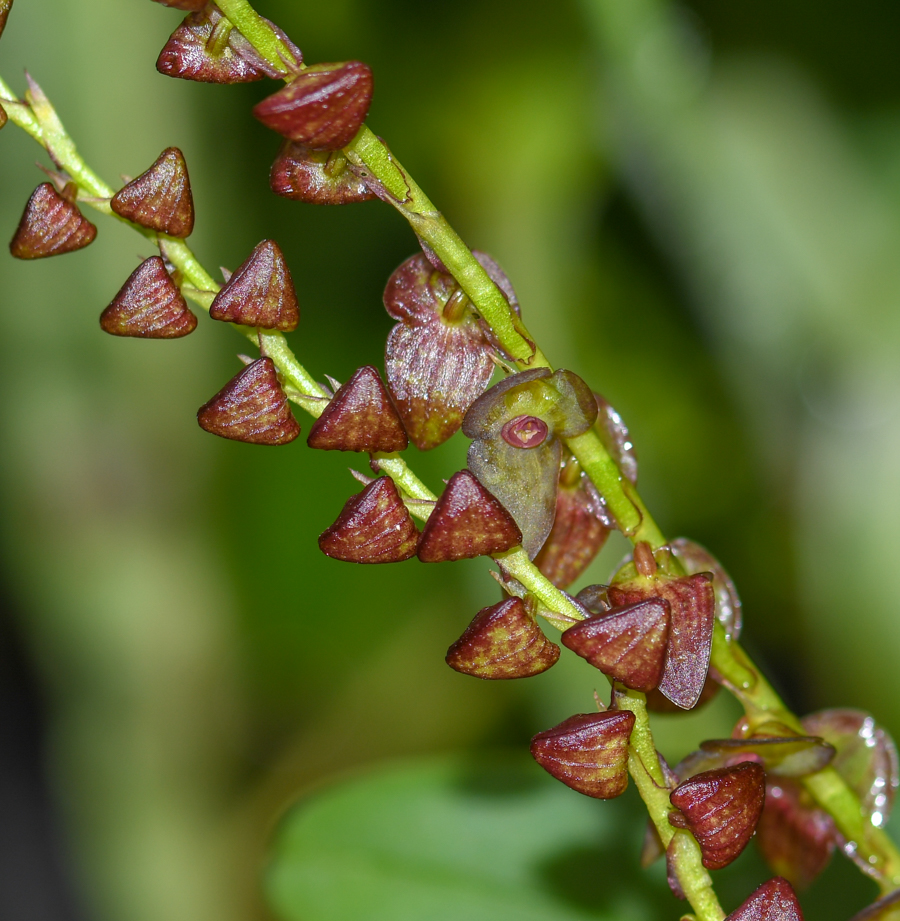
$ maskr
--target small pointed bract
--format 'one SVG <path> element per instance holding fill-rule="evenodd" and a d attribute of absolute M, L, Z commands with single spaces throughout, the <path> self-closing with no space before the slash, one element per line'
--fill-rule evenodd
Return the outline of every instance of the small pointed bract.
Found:
<path fill-rule="evenodd" d="M 349 167 L 345 156 L 338 151 L 313 151 L 291 141 L 286 140 L 270 170 L 270 187 L 276 194 L 289 199 L 320 205 L 339 205 L 369 200 L 377 197 Z"/>
<path fill-rule="evenodd" d="M 198 422 L 204 430 L 225 438 L 254 444 L 279 445 L 293 441 L 300 433 L 300 428 L 293 416 L 277 376 L 275 365 L 271 358 L 263 357 L 248 365 L 198 411 Z"/>
<path fill-rule="evenodd" d="M 418 538 L 418 531 L 392 480 L 388 477 L 380 477 L 369 484 L 358 494 L 349 499 L 335 523 L 320 535 L 318 543 L 323 553 L 332 558 L 349 562 L 372 564 L 404 561 L 415 555 Z"/>
<path fill-rule="evenodd" d="M 372 71 L 367 65 L 356 60 L 338 64 L 323 64 L 308 68 L 298 75 L 285 87 L 257 104 L 252 113 L 268 127 L 282 135 L 311 149 L 335 150 L 344 147 L 355 137 L 366 118 L 373 93 Z"/>
<path fill-rule="evenodd" d="M 197 327 L 197 318 L 189 309 L 184 298 L 167 271 L 163 260 L 158 255 L 147 259 L 133 272 L 110 304 L 105 308 L 100 318 L 101 329 L 110 334 L 124 337 L 162 339 L 180 338 L 192 332 Z"/>
<path fill-rule="evenodd" d="M 194 223 L 194 207 L 187 167 L 182 153 L 177 147 L 171 147 L 164 150 L 149 169 L 126 185 L 111 199 L 110 206 L 115 213 L 144 227 L 176 237 L 185 238 L 192 232 Z"/>
<path fill-rule="evenodd" d="M 664 667 L 669 629 L 670 611 L 668 602 L 660 599 L 650 600 L 612 610 L 607 614 L 585 620 L 566 630 L 562 635 L 563 644 L 608 676 L 632 689 L 647 692 L 658 686 Z"/>
<path fill-rule="evenodd" d="M 738 909 L 727 916 L 726 921 L 804 921 L 802 912 L 795 893 L 789 882 L 783 878 L 777 877 L 770 880 L 758 888 Z"/>
<path fill-rule="evenodd" d="M 25 260 L 42 258 L 74 251 L 88 246 L 96 237 L 96 227 L 82 215 L 77 206 L 60 195 L 49 181 L 38 186 L 29 199 L 10 245 L 10 252 L 16 258 Z"/>
<path fill-rule="evenodd" d="M 456 671 L 486 679 L 510 679 L 528 677 L 544 672 L 558 661 L 560 648 L 547 639 L 520 598 L 510 598 L 481 610 L 456 642 L 452 644 L 446 656 L 446 663 Z"/>
<path fill-rule="evenodd" d="M 469 471 L 463 470 L 452 476 L 424 527 L 418 551 L 421 562 L 439 562 L 477 557 L 510 550 L 521 543 L 521 532 L 510 515 L 500 503 Z"/>
<path fill-rule="evenodd" d="M 628 780 L 627 765 L 629 741 L 635 718 L 633 713 L 627 710 L 611 710 L 600 713 L 575 715 L 553 728 L 539 733 L 532 740 L 531 753 L 537 762 L 554 777 L 578 792 L 595 798 L 610 799 L 619 796 L 627 787 Z"/>
<path fill-rule="evenodd" d="M 679 818 L 694 835 L 700 845 L 703 865 L 708 869 L 719 869 L 731 863 L 742 851 L 753 835 L 762 812 L 765 799 L 765 771 L 758 763 L 744 762 L 735 766 L 700 773 L 679 785 L 670 795 L 670 802 L 682 813 Z M 675 824 L 676 813 L 669 820 Z"/>
<path fill-rule="evenodd" d="M 286 76 L 291 72 L 287 66 L 275 67 L 258 53 L 251 43 L 235 28 L 214 4 L 187 0 L 187 4 L 179 8 L 193 11 L 173 33 L 159 55 L 156 65 L 158 71 L 166 76 L 208 83 L 229 84 L 257 81 L 267 76 L 276 79 Z M 264 20 L 279 36 L 293 54 L 298 64 L 302 58 L 300 50 L 294 46 L 283 32 L 268 21 Z"/>
<path fill-rule="evenodd" d="M 273 240 L 264 240 L 256 246 L 251 254 L 216 295 L 210 308 L 210 315 L 213 319 L 286 332 L 293 331 L 299 323 L 299 308 L 295 289 L 290 272 L 280 247 Z"/>
<path fill-rule="evenodd" d="M 2 36 L 13 0 L 0 0 L 0 36 Z"/>
<path fill-rule="evenodd" d="M 408 445 L 408 439 L 399 416 L 377 370 L 369 365 L 356 371 L 349 381 L 340 387 L 319 418 L 313 423 L 307 442 L 310 448 L 374 453 L 381 452 L 389 453 L 404 450 Z"/>

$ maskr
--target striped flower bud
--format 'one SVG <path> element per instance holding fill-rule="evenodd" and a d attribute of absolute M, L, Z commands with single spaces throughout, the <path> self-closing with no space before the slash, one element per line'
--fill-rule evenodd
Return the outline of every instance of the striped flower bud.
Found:
<path fill-rule="evenodd" d="M 176 237 L 185 238 L 192 232 L 194 223 L 194 207 L 187 167 L 182 153 L 176 146 L 165 149 L 149 169 L 123 187 L 111 200 L 110 205 L 113 211 L 120 216 L 149 229 Z"/>
<path fill-rule="evenodd" d="M 256 105 L 252 113 L 268 127 L 285 137 L 311 149 L 334 150 L 344 147 L 355 137 L 364 122 L 371 102 L 373 85 L 371 69 L 364 63 L 351 61 L 345 63 L 316 65 L 301 72 L 285 87 Z"/>
<path fill-rule="evenodd" d="M 296 292 L 289 269 L 279 245 L 271 240 L 264 240 L 256 246 L 251 254 L 216 295 L 210 308 L 210 315 L 213 319 L 286 332 L 296 329 L 299 322 L 299 310 Z"/>
<path fill-rule="evenodd" d="M 184 298 L 167 271 L 163 259 L 156 255 L 145 260 L 130 276 L 113 300 L 100 315 L 100 327 L 111 335 L 126 337 L 160 339 L 180 338 L 194 331 L 197 325 L 197 318 L 189 309 Z"/>
<path fill-rule="evenodd" d="M 248 365 L 197 412 L 198 423 L 204 430 L 221 437 L 254 444 L 277 445 L 289 443 L 298 437 L 300 429 L 292 414 L 286 397 L 278 379 L 274 362 L 269 357 L 263 357 Z"/>
<path fill-rule="evenodd" d="M 562 635 L 563 644 L 608 676 L 632 689 L 647 692 L 657 687 L 663 672 L 670 626 L 670 608 L 667 600 L 651 599 L 634 605 L 614 609 L 605 614 L 585 620 L 566 630 Z"/>
<path fill-rule="evenodd" d="M 777 877 L 770 880 L 758 888 L 738 909 L 727 916 L 726 921 L 803 921 L 803 915 L 797 898 L 790 884 L 784 879 Z"/>
<path fill-rule="evenodd" d="M 29 199 L 10 245 L 10 252 L 15 258 L 27 260 L 47 257 L 75 251 L 89 245 L 96 237 L 96 227 L 82 215 L 76 204 L 58 193 L 50 182 L 45 182 L 38 186 Z"/>
<path fill-rule="evenodd" d="M 554 777 L 573 789 L 588 796 L 601 799 L 611 799 L 622 794 L 628 785 L 627 763 L 629 738 L 634 725 L 634 714 L 626 710 L 611 710 L 600 713 L 575 715 L 551 729 L 539 733 L 532 739 L 531 752 L 536 761 Z"/>
<path fill-rule="evenodd" d="M 323 532 L 318 541 L 320 549 L 328 556 L 342 561 L 371 564 L 403 561 L 415 555 L 418 538 L 418 531 L 392 480 L 388 477 L 379 477 L 348 501 L 334 524 Z"/>
<path fill-rule="evenodd" d="M 423 562 L 439 562 L 471 558 L 510 550 L 521 543 L 521 533 L 514 520 L 503 506 L 469 471 L 464 470 L 453 474 L 424 527 L 418 550 L 419 559 Z"/>
<path fill-rule="evenodd" d="M 703 865 L 708 869 L 719 869 L 731 863 L 743 850 L 755 832 L 765 801 L 765 770 L 757 763 L 745 762 L 735 766 L 700 773 L 681 784 L 670 794 L 670 801 L 678 811 L 669 815 L 671 824 L 691 831 L 700 845 Z"/>
<path fill-rule="evenodd" d="M 270 171 L 270 189 L 282 197 L 319 205 L 338 205 L 370 200 L 377 196 L 348 167 L 348 161 L 340 151 L 317 151 L 308 149 L 291 141 L 285 141 Z"/>
<path fill-rule="evenodd" d="M 518 598 L 511 598 L 481 610 L 459 638 L 448 650 L 445 662 L 456 671 L 484 679 L 510 679 L 528 677 L 544 672 L 558 661 L 560 648 L 547 639 L 523 601 Z"/>
<path fill-rule="evenodd" d="M 403 451 L 408 445 L 408 439 L 399 416 L 376 369 L 370 365 L 356 371 L 349 381 L 340 387 L 319 418 L 314 422 L 307 440 L 309 447 L 317 449 L 352 451 L 374 453 Z"/>

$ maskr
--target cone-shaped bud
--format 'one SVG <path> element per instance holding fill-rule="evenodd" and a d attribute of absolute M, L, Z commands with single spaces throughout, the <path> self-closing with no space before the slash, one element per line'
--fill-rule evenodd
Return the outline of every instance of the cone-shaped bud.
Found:
<path fill-rule="evenodd" d="M 566 630 L 562 635 L 563 644 L 608 676 L 635 690 L 647 692 L 657 687 L 663 672 L 669 631 L 670 612 L 668 602 L 660 599 L 652 599 L 626 607 L 614 609 L 607 614 L 585 620 Z"/>
<path fill-rule="evenodd" d="M 789 880 L 797 890 L 807 889 L 828 865 L 837 840 L 837 834 L 833 820 L 828 813 L 817 807 L 811 796 L 799 784 L 789 780 L 772 778 L 767 784 L 765 806 L 757 828 L 756 843 L 764 859 L 772 871 Z"/>
<path fill-rule="evenodd" d="M 0 36 L 2 36 L 6 23 L 8 15 L 14 0 L 0 0 Z"/>
<path fill-rule="evenodd" d="M 77 206 L 56 192 L 51 183 L 47 182 L 38 186 L 30 197 L 10 245 L 10 253 L 18 259 L 36 259 L 75 251 L 88 245 L 96 238 L 96 227 L 82 215 Z"/>
<path fill-rule="evenodd" d="M 467 455 L 468 467 L 497 497 L 512 514 L 523 533 L 523 546 L 531 558 L 535 557 L 547 539 L 555 519 L 562 447 L 561 439 L 584 433 L 594 422 L 597 412 L 596 401 L 586 384 L 572 372 L 561 370 L 552 373 L 545 368 L 512 375 L 491 388 L 475 401 L 466 414 L 462 432 L 474 440 Z M 540 420 L 547 428 L 547 436 L 539 439 L 532 435 L 520 444 L 514 443 L 508 423 L 528 418 L 529 431 L 537 430 L 533 420 Z"/>
<path fill-rule="evenodd" d="M 776 877 L 759 887 L 738 909 L 727 916 L 726 921 L 804 921 L 802 912 L 795 893 L 787 880 Z"/>
<path fill-rule="evenodd" d="M 611 532 L 596 513 L 595 492 L 572 457 L 563 467 L 557 495 L 556 512 L 553 526 L 547 539 L 534 561 L 542 573 L 559 588 L 566 588 L 578 579 L 602 548 Z"/>
<path fill-rule="evenodd" d="M 682 565 L 688 575 L 704 572 L 712 573 L 716 602 L 716 617 L 722 624 L 729 639 L 739 639 L 742 627 L 742 605 L 734 583 L 719 561 L 707 550 L 699 544 L 687 538 L 677 538 L 668 544 L 675 556 Z"/>
<path fill-rule="evenodd" d="M 434 268 L 425 255 L 419 254 L 408 259 L 391 275 L 384 293 L 384 304 L 389 315 L 398 322 L 388 337 L 385 359 L 387 381 L 411 439 L 420 450 L 429 450 L 444 442 L 458 430 L 469 407 L 487 388 L 495 368 L 492 358 L 494 347 L 489 333 L 453 277 Z M 518 311 L 518 304 L 511 284 L 497 264 L 488 255 L 475 251 L 475 257 L 498 287 L 514 311 Z"/>
<path fill-rule="evenodd" d="M 334 524 L 319 536 L 319 548 L 328 556 L 342 561 L 372 564 L 404 561 L 415 555 L 418 538 L 418 531 L 393 482 L 389 477 L 379 477 L 347 502 Z"/>
<path fill-rule="evenodd" d="M 623 793 L 628 784 L 627 763 L 629 738 L 634 725 L 634 714 L 626 710 L 611 710 L 600 713 L 575 715 L 553 728 L 539 733 L 532 740 L 531 753 L 537 762 L 554 777 L 573 789 L 588 796 L 603 799 L 611 799 Z"/>
<path fill-rule="evenodd" d="M 267 356 L 247 366 L 198 411 L 198 422 L 204 430 L 222 437 L 254 444 L 279 445 L 293 441 L 300 433 L 300 428 L 293 416 L 278 379 L 274 362 Z"/>
<path fill-rule="evenodd" d="M 161 339 L 181 338 L 192 332 L 197 327 L 197 318 L 189 309 L 184 298 L 167 271 L 163 259 L 157 255 L 145 260 L 129 277 L 114 299 L 101 314 L 100 323 L 102 329 L 112 335 L 127 337 Z"/>
<path fill-rule="evenodd" d="M 671 559 L 668 550 L 656 553 L 659 569 L 653 575 L 641 575 L 632 563 L 619 570 L 608 590 L 609 599 L 615 607 L 633 604 L 651 598 L 660 598 L 668 601 L 671 611 L 669 639 L 663 676 L 658 690 L 681 709 L 690 709 L 698 703 L 706 681 L 710 657 L 715 613 L 715 596 L 711 573 L 702 573 L 686 577 L 671 576 Z"/>
<path fill-rule="evenodd" d="M 340 151 L 313 151 L 291 141 L 285 141 L 270 171 L 270 189 L 280 196 L 316 205 L 339 205 L 369 200 L 377 197 L 349 167 L 346 158 Z"/>
<path fill-rule="evenodd" d="M 171 236 L 185 238 L 192 232 L 194 223 L 194 207 L 187 168 L 182 152 L 177 148 L 171 147 L 164 150 L 149 169 L 123 187 L 110 201 L 111 208 L 117 214 L 140 225 Z"/>
<path fill-rule="evenodd" d="M 805 730 L 823 738 L 834 746 L 837 752 L 832 765 L 859 797 L 864 815 L 877 827 L 883 827 L 890 814 L 898 785 L 898 756 L 896 747 L 889 733 L 875 722 L 874 718 L 864 711 L 846 708 L 837 708 L 814 713 L 801 720 Z"/>
<path fill-rule="evenodd" d="M 521 599 L 511 598 L 480 611 L 462 635 L 448 650 L 445 662 L 457 671 L 485 679 L 508 679 L 528 677 L 544 672 L 558 661 L 560 648 L 547 639 Z"/>
<path fill-rule="evenodd" d="M 439 562 L 471 558 L 506 551 L 520 544 L 522 535 L 514 520 L 500 502 L 468 471 L 463 470 L 452 476 L 425 525 L 418 550 L 419 559 L 424 562 Z"/>
<path fill-rule="evenodd" d="M 280 330 L 286 332 L 296 329 L 299 322 L 299 310 L 295 288 L 282 251 L 273 240 L 264 240 L 255 247 L 251 255 L 230 278 L 223 288 L 218 292 L 210 308 L 210 316 L 214 319 L 254 327 Z"/>
<path fill-rule="evenodd" d="M 168 76 L 207 83 L 230 84 L 248 82 L 262 79 L 267 76 L 275 79 L 287 76 L 290 71 L 287 66 L 275 67 L 260 55 L 249 41 L 237 30 L 213 3 L 189 1 L 179 8 L 193 11 L 173 33 L 159 55 L 156 65 L 158 72 Z M 303 59 L 300 51 L 275 25 L 264 20 L 274 29 L 299 63 Z"/>
<path fill-rule="evenodd" d="M 670 802 L 680 811 L 670 816 L 670 823 L 687 828 L 693 833 L 701 848 L 703 865 L 708 869 L 719 869 L 731 863 L 742 851 L 753 835 L 760 817 L 765 799 L 765 772 L 758 763 L 745 762 L 735 766 L 701 773 L 680 784 L 670 795 Z"/>
<path fill-rule="evenodd" d="M 307 443 L 310 448 L 374 453 L 402 451 L 408 446 L 408 440 L 399 416 L 377 370 L 370 365 L 356 371 L 351 379 L 339 388 L 334 397 L 311 428 Z"/>
<path fill-rule="evenodd" d="M 351 61 L 346 63 L 316 65 L 300 73 L 285 87 L 256 105 L 252 113 L 268 127 L 291 140 L 313 149 L 335 150 L 346 146 L 355 136 L 365 120 L 372 99 L 373 85 L 371 69 L 364 63 Z"/>
<path fill-rule="evenodd" d="M 849 921 L 896 921 L 900 914 L 900 889 L 897 890 L 878 900 L 852 917 Z"/>

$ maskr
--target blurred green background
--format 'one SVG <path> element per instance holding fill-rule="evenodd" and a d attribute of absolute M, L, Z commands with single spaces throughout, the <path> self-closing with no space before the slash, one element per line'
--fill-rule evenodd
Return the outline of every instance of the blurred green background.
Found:
<path fill-rule="evenodd" d="M 575 369 L 622 412 L 640 452 L 642 493 L 667 534 L 689 536 L 712 549 L 735 578 L 745 604 L 745 642 L 799 713 L 837 704 L 864 708 L 900 732 L 896 671 L 900 634 L 893 584 L 900 555 L 900 379 L 900 86 L 897 50 L 900 10 L 894 3 L 607 0 L 459 0 L 455 3 L 260 0 L 259 10 L 286 29 L 310 62 L 361 58 L 375 69 L 376 90 L 369 121 L 470 244 L 494 254 L 514 282 L 529 326 L 555 365 Z M 214 439 L 197 428 L 194 412 L 237 371 L 242 339 L 208 321 L 190 338 L 165 344 L 101 336 L 96 319 L 149 246 L 119 225 L 98 217 L 98 241 L 82 253 L 31 265 L 0 258 L 0 302 L 6 334 L 0 373 L 0 526 L 7 702 L 28 689 L 39 703 L 40 765 L 53 806 L 44 846 L 33 840 L 33 816 L 20 806 L 15 767 L 5 773 L 4 920 L 251 921 L 268 917 L 258 883 L 276 818 L 290 800 L 338 776 L 397 758 L 526 749 L 532 733 L 591 706 L 597 677 L 569 657 L 533 681 L 498 686 L 458 676 L 442 663 L 446 648 L 496 592 L 485 562 L 358 568 L 323 558 L 314 542 L 355 488 L 344 456 L 308 451 L 303 439 L 276 451 Z M 190 167 L 198 218 L 191 244 L 207 268 L 236 267 L 265 236 L 284 248 L 301 298 L 302 324 L 290 341 L 313 373 L 345 380 L 360 364 L 379 363 L 390 322 L 379 302 L 389 272 L 416 249 L 411 231 L 380 202 L 328 210 L 281 200 L 269 193 L 266 174 L 279 142 L 248 113 L 268 86 L 214 87 L 167 79 L 154 71 L 155 57 L 182 14 L 143 0 L 16 0 L 0 48 L 0 72 L 21 93 L 26 65 L 51 98 L 89 163 L 109 181 L 143 171 L 165 146 L 180 146 Z M 634 871 L 643 827 L 634 791 L 604 812 L 563 789 L 560 809 L 574 824 L 595 813 L 608 851 L 583 851 L 549 887 L 578 917 L 665 918 L 677 914 L 659 875 Z M 10 237 L 45 156 L 12 124 L 0 134 L 0 229 Z M 838 860 L 803 900 L 810 919 L 845 919 L 875 895 L 872 886 Z M 659 720 L 659 744 L 671 761 L 705 737 L 728 733 L 737 711 L 724 695 L 700 714 Z M 464 442 L 409 459 L 432 489 L 464 463 Z M 722 894 L 730 910 L 766 875 L 751 853 L 723 873 Z M 42 903 L 41 846 L 55 847 L 68 894 Z M 309 906 L 297 918 L 380 918 L 374 908 Z M 625 547 L 615 537 L 582 583 L 604 581 Z"/>

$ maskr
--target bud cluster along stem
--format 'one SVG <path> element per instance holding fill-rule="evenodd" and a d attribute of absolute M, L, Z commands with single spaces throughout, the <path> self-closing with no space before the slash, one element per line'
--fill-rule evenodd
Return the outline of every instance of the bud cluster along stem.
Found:
<path fill-rule="evenodd" d="M 487 337 L 520 372 L 476 399 L 462 426 L 472 440 L 468 470 L 455 475 L 440 498 L 431 492 L 400 456 L 413 407 L 398 403 L 401 421 L 375 368 L 362 369 L 333 395 L 298 362 L 281 331 L 295 328 L 298 316 L 290 276 L 276 243 L 264 240 L 223 289 L 199 263 L 184 240 L 194 223 L 189 184 L 181 153 L 170 147 L 146 173 L 117 193 L 86 165 L 40 87 L 30 79 L 24 103 L 0 79 L 0 104 L 6 116 L 36 140 L 74 184 L 73 199 L 127 223 L 158 245 L 161 254 L 135 271 L 155 278 L 244 334 L 262 355 L 200 410 L 200 424 L 210 432 L 266 444 L 286 443 L 300 434 L 285 397 L 318 419 L 309 440 L 310 447 L 368 452 L 377 475 L 319 539 L 327 555 L 357 562 L 381 562 L 417 556 L 425 562 L 492 554 L 510 600 L 482 611 L 447 656 L 452 668 L 481 677 L 520 677 L 553 665 L 560 651 L 533 626 L 537 614 L 562 631 L 582 623 L 564 643 L 604 672 L 613 684 L 611 707 L 604 714 L 577 716 L 535 737 L 532 750 L 541 765 L 578 791 L 602 798 L 619 794 L 627 782 L 624 761 L 645 803 L 669 867 L 670 883 L 702 921 L 725 919 L 708 871 L 733 860 L 756 829 L 763 795 L 762 745 L 808 735 L 737 642 L 738 627 L 714 615 L 714 573 L 688 572 L 651 516 L 624 465 L 595 426 L 599 405 L 579 377 L 552 368 L 517 313 L 517 306 L 489 259 L 474 255 L 382 141 L 363 124 L 349 136 L 340 106 L 363 119 L 371 93 L 371 74 L 363 64 L 304 66 L 297 49 L 245 0 L 220 0 L 209 40 L 221 52 L 234 29 L 289 87 L 256 108 L 256 117 L 281 123 L 305 105 L 316 125 L 317 162 L 330 177 L 344 170 L 342 156 L 357 180 L 407 218 L 430 262 L 459 287 L 439 305 L 441 322 L 457 328 L 474 355 Z M 584 475 L 603 508 L 598 514 L 635 544 L 634 565 L 621 570 L 596 609 L 568 595 L 532 562 L 552 526 L 557 486 L 547 490 L 544 515 L 534 493 L 523 502 L 514 476 L 558 467 L 570 462 L 566 486 L 575 493 Z M 650 725 L 646 693 L 661 694 L 686 710 L 705 698 L 707 664 L 713 676 L 736 696 L 746 711 L 740 765 L 726 763 L 734 745 L 705 771 L 679 776 L 658 757 Z M 857 790 L 827 760 L 791 775 L 833 820 L 847 851 L 869 870 L 885 894 L 900 886 L 900 854 L 882 829 L 868 819 Z M 181 335 L 193 329 L 190 312 L 168 309 L 160 324 L 171 333 L 131 332 L 126 286 L 111 306 L 104 329 L 119 335 Z M 150 223 L 140 209 L 162 187 L 171 213 L 155 203 Z M 736 822 L 727 834 L 709 816 L 724 809 Z M 751 898 L 733 917 L 762 919 Z M 230 411 L 237 403 L 245 408 L 238 437 Z M 379 425 L 366 421 L 365 410 L 379 405 Z M 595 753 L 598 758 L 588 779 L 580 767 Z M 636 653 L 626 643 L 637 635 L 646 647 Z M 321 102 L 323 92 L 338 100 L 331 109 Z M 768 904 L 769 891 L 762 886 L 756 902 Z M 411 324 L 396 341 L 416 335 Z M 417 321 L 431 308 L 419 302 Z M 426 523 L 421 535 L 410 515 Z M 170 280 L 165 261 L 178 271 Z M 303 80 L 316 89 L 306 97 Z"/>

